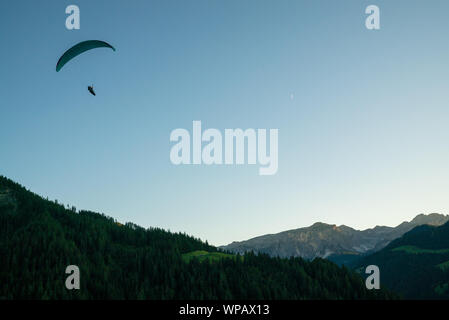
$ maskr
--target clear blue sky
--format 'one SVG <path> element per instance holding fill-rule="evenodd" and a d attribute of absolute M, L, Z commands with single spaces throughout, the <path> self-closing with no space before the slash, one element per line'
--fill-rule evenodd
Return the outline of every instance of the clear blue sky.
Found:
<path fill-rule="evenodd" d="M 0 33 L 2 41 L 0 79 L 0 173 L 47 197 L 85 209 L 102 212 L 122 221 L 186 232 L 218 245 L 259 235 L 306 226 L 318 221 L 364 228 L 379 225 L 395 225 L 420 213 L 449 212 L 449 164 L 449 37 L 449 1 L 360 1 L 209 0 L 161 1 L 30 1 L 0 1 Z M 171 131 L 176 128 L 191 128 L 193 120 L 201 120 L 204 128 L 279 128 L 279 170 L 275 176 L 258 176 L 258 166 L 173 166 L 169 159 Z M 55 65 L 60 55 L 73 44 L 88 39 L 106 40 L 117 48 L 116 52 L 100 49 L 83 54 L 55 73 Z M 371 4 L 379 5 L 381 12 L 381 31 L 369 31 L 364 27 L 365 7 Z M 81 9 L 81 30 L 69 31 L 65 28 L 65 7 L 76 3 Z M 98 95 L 91 97 L 86 88 L 93 83 Z"/>

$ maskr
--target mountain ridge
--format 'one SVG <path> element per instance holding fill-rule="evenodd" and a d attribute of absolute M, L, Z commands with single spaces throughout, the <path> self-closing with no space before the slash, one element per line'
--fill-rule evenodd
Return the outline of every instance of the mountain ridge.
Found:
<path fill-rule="evenodd" d="M 227 245 L 219 247 L 225 250 L 236 253 L 243 253 L 249 251 L 260 252 L 265 253 L 271 256 L 288 257 L 301 257 L 306 259 L 323 258 L 327 258 L 338 263 L 345 263 L 347 259 L 351 260 L 355 257 L 368 254 L 379 250 L 385 247 L 393 240 L 398 238 L 415 227 L 424 224 L 439 226 L 449 221 L 449 215 L 445 215 L 437 213 L 421 214 L 416 216 L 410 221 L 404 221 L 395 227 L 381 226 L 360 230 L 344 225 L 329 224 L 321 222 L 317 222 L 308 227 L 287 230 L 278 233 L 262 235 L 243 241 L 235 241 Z"/>

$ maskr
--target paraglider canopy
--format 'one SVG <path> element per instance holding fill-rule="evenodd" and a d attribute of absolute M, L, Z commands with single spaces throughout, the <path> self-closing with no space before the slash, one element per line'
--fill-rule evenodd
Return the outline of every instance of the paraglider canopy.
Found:
<path fill-rule="evenodd" d="M 77 56 L 83 53 L 92 49 L 104 47 L 109 48 L 115 51 L 115 48 L 109 44 L 103 41 L 97 40 L 87 40 L 89 41 L 84 41 L 77 44 L 66 51 L 60 58 L 57 63 L 56 67 L 56 71 L 59 72 L 64 65 L 71 60 Z"/>

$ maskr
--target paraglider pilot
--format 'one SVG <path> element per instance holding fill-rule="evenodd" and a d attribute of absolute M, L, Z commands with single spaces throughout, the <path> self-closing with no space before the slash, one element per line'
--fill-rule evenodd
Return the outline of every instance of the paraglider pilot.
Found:
<path fill-rule="evenodd" d="M 88 90 L 92 95 L 96 96 L 96 94 L 93 88 L 93 84 L 92 86 L 88 86 Z"/>

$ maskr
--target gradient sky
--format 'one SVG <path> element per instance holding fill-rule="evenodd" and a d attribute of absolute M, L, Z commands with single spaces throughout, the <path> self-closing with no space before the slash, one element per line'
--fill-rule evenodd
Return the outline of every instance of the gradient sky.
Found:
<path fill-rule="evenodd" d="M 449 39 L 449 1 L 383 1 L 379 0 L 309 1 L 259 0 L 117 1 L 28 1 L 0 1 L 0 33 L 2 40 L 0 79 L 0 173 L 41 195 L 76 207 L 104 213 L 123 222 L 130 221 L 146 227 L 155 226 L 188 233 L 216 245 L 310 225 L 318 221 L 364 228 L 380 225 L 396 225 L 421 213 L 449 213 L 449 165 Z M 201 120 L 204 128 L 275 128 L 279 129 L 279 170 L 275 176 L 258 176 L 258 165 L 232 166 L 173 166 L 169 159 L 171 130 L 179 128 L 191 129 L 193 120 Z M 118 50 L 97 49 L 79 56 L 57 73 L 54 68 L 60 55 L 73 44 L 88 39 L 106 40 Z M 69 31 L 65 28 L 65 7 L 76 3 L 81 9 L 81 30 Z M 379 5 L 381 12 L 381 31 L 370 31 L 365 28 L 365 9 L 370 4 Z M 86 91 L 89 84 L 94 84 L 98 96 L 93 97 Z"/>

